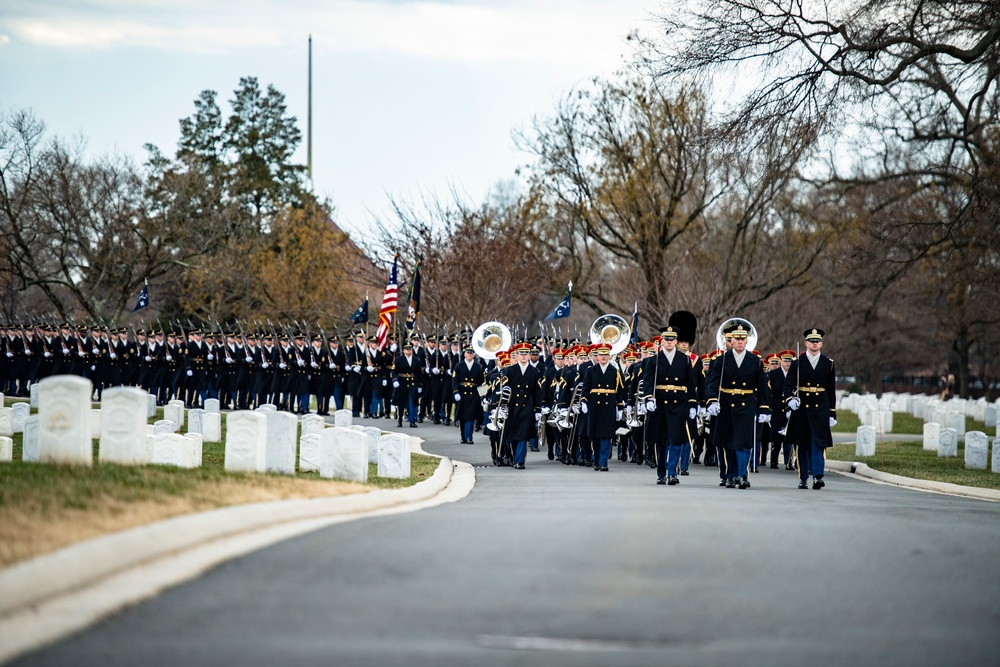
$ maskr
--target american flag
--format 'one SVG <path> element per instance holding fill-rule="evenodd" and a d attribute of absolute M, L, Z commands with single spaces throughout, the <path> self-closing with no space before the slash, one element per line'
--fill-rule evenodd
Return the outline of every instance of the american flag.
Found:
<path fill-rule="evenodd" d="M 388 283 L 383 298 L 380 309 L 378 327 L 376 333 L 376 346 L 378 350 L 382 350 L 387 346 L 388 337 L 392 324 L 392 318 L 397 310 L 397 280 L 398 254 L 394 259 Z"/>

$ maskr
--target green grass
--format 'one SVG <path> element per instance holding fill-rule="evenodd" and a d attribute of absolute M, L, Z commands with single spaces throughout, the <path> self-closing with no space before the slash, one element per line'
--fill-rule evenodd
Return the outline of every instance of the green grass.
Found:
<path fill-rule="evenodd" d="M 964 444 L 959 440 L 957 458 L 938 457 L 936 452 L 924 450 L 921 442 L 894 442 L 886 441 L 878 444 L 876 455 L 871 457 L 859 457 L 855 455 L 855 447 L 854 443 L 835 445 L 827 450 L 827 457 L 831 460 L 863 462 L 873 469 L 913 478 L 945 482 L 968 486 L 991 489 L 1000 489 L 1000 475 L 989 470 L 967 470 L 964 466 Z"/>

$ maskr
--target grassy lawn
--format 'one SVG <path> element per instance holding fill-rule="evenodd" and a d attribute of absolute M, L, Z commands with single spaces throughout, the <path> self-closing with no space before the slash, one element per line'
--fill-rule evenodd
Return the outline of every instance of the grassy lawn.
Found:
<path fill-rule="evenodd" d="M 22 434 L 14 434 L 13 461 L 0 464 L 0 568 L 92 537 L 183 514 L 243 503 L 296 498 L 328 497 L 367 492 L 381 488 L 403 488 L 429 478 L 437 469 L 440 459 L 415 453 L 411 457 L 411 476 L 406 479 L 378 478 L 376 465 L 369 464 L 369 484 L 363 484 L 322 478 L 315 472 L 299 472 L 295 475 L 226 472 L 224 468 L 225 443 L 204 443 L 202 467 L 187 469 L 159 465 L 129 466 L 97 462 L 97 440 L 94 440 L 94 467 L 22 463 Z M 161 409 L 149 422 L 162 418 Z"/>
<path fill-rule="evenodd" d="M 959 440 L 958 457 L 950 458 L 938 457 L 936 452 L 923 450 L 921 442 L 887 442 L 878 445 L 876 455 L 871 457 L 859 457 L 855 455 L 855 444 L 836 445 L 827 450 L 828 459 L 833 460 L 863 462 L 873 469 L 913 478 L 931 480 L 990 489 L 1000 489 L 1000 474 L 992 473 L 989 469 L 989 462 L 986 470 L 967 470 L 964 466 L 964 444 Z"/>

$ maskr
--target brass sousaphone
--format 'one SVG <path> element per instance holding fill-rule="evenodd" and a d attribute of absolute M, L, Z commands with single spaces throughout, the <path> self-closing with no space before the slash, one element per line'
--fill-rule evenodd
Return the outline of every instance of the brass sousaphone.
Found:
<path fill-rule="evenodd" d="M 756 349 L 758 340 L 758 332 L 752 323 L 743 318 L 737 317 L 725 319 L 718 329 L 716 335 L 716 339 L 719 349 L 726 350 L 725 339 L 725 330 L 729 328 L 742 324 L 749 332 L 747 339 L 747 350 L 751 351 Z"/>
<path fill-rule="evenodd" d="M 631 328 L 628 322 L 619 315 L 611 314 L 606 314 L 597 318 L 592 325 L 589 332 L 590 344 L 607 343 L 611 345 L 611 354 L 617 354 L 624 350 L 629 343 L 631 335 Z"/>
<path fill-rule="evenodd" d="M 494 360 L 499 352 L 508 350 L 512 343 L 512 337 L 510 329 L 500 322 L 491 321 L 481 324 L 474 332 L 472 338 L 472 346 L 479 357 L 485 360 Z"/>

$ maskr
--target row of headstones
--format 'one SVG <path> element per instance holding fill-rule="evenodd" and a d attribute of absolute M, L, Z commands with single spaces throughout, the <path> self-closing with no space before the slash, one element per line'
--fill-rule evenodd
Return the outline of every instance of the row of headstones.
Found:
<path fill-rule="evenodd" d="M 955 429 L 960 437 L 965 436 L 966 418 L 971 416 L 975 421 L 982 421 L 987 429 L 996 429 L 1000 407 L 1000 400 L 991 404 L 983 398 L 972 400 L 957 398 L 941 401 L 938 397 L 923 395 L 899 394 L 888 392 L 880 398 L 870 394 L 843 394 L 838 401 L 838 407 L 854 412 L 858 415 L 862 425 L 871 425 L 885 433 L 892 432 L 893 421 L 892 416 L 894 412 L 908 413 L 929 423 L 943 424 Z"/>
<path fill-rule="evenodd" d="M 942 428 L 936 423 L 926 423 L 923 430 L 923 450 L 936 451 L 939 457 L 956 457 L 958 453 L 958 433 L 956 429 L 948 427 Z M 965 437 L 964 459 L 966 469 L 986 469 L 989 456 L 989 437 L 982 431 L 969 431 Z M 876 452 L 877 435 L 875 427 L 868 425 L 862 425 L 857 429 L 856 448 L 856 456 L 874 456 Z M 1000 448 L 998 444 L 999 438 L 994 438 L 991 471 L 1000 474 Z"/>
<path fill-rule="evenodd" d="M 5 416 L 12 436 L 16 412 L 18 426 L 23 415 L 23 460 L 92 465 L 92 438 L 99 438 L 98 456 L 100 461 L 133 464 L 151 463 L 192 467 L 201 466 L 203 441 L 221 441 L 221 419 L 217 402 L 207 401 L 205 410 L 191 410 L 188 414 L 188 434 L 177 433 L 184 421 L 183 402 L 171 402 L 165 409 L 165 419 L 148 426 L 149 405 L 155 416 L 155 399 L 139 388 L 123 387 L 107 389 L 102 396 L 102 410 L 90 410 L 90 380 L 73 376 L 55 376 L 38 383 L 38 415 L 30 416 L 30 404 L 23 403 L 0 412 L 0 427 Z M 296 443 L 300 452 L 300 471 L 318 471 L 322 477 L 334 477 L 365 482 L 368 478 L 368 462 L 377 463 L 379 477 L 410 477 L 410 438 L 402 434 L 382 435 L 379 429 L 351 425 L 351 411 L 338 411 L 336 419 L 340 426 L 328 427 L 319 415 L 304 415 L 301 442 L 296 442 L 298 418 L 269 404 L 252 411 L 240 411 L 229 414 L 225 456 L 225 469 L 294 474 Z M 13 444 L 10 436 L 0 436 L 0 460 L 11 460 Z"/>

